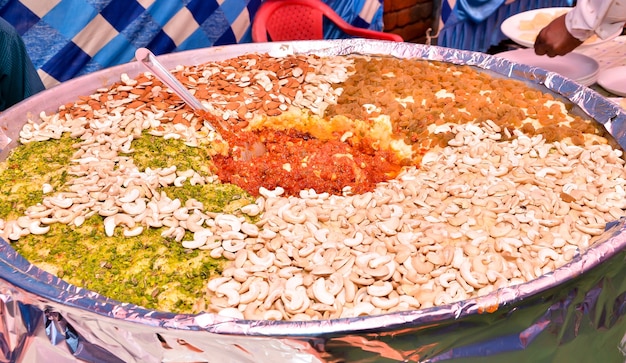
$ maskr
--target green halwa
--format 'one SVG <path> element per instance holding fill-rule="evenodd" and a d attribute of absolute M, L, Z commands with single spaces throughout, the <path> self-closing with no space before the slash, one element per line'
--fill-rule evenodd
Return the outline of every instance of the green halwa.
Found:
<path fill-rule="evenodd" d="M 96 214 L 87 219 L 80 227 L 56 223 L 52 225 L 48 233 L 44 235 L 27 235 L 13 243 L 14 248 L 33 264 L 64 279 L 68 282 L 97 292 L 107 297 L 153 309 L 178 313 L 192 313 L 201 311 L 208 302 L 205 294 L 206 284 L 210 276 L 220 274 L 224 261 L 211 258 L 208 250 L 189 250 L 182 247 L 181 243 L 161 236 L 164 228 L 145 228 L 142 234 L 136 237 L 123 237 L 121 230 L 116 230 L 114 236 L 109 237 L 105 234 L 101 216 Z M 47 182 L 57 191 L 62 190 L 70 175 L 66 171 L 75 150 L 72 146 L 77 140 L 64 136 L 59 140 L 30 143 L 18 146 L 0 166 L 0 219 L 14 219 L 22 215 L 27 208 L 43 201 L 42 185 Z M 210 174 L 207 149 L 187 147 L 182 141 L 144 134 L 133 142 L 133 160 L 139 169 L 176 166 L 178 170 L 192 169 L 204 176 Z M 255 200 L 239 187 L 228 184 L 218 184 L 192 185 L 187 182 L 181 187 L 168 186 L 160 189 L 173 199 L 179 198 L 183 204 L 191 197 L 203 203 L 207 212 L 234 212 L 242 206 Z M 192 234 L 188 231 L 184 239 L 193 239 Z"/>

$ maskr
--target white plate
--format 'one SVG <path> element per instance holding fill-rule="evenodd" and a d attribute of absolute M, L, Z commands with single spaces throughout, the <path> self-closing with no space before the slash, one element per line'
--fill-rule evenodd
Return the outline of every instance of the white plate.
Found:
<path fill-rule="evenodd" d="M 506 59 L 513 62 L 541 68 L 561 75 L 567 78 L 583 85 L 588 86 L 594 83 L 599 75 L 599 65 L 597 61 L 583 54 L 574 52 L 552 58 L 545 56 L 539 56 L 534 53 L 534 49 L 519 49 L 496 54 L 496 56 Z"/>
<path fill-rule="evenodd" d="M 618 66 L 601 71 L 598 77 L 597 82 L 601 87 L 610 92 L 617 95 L 621 96 L 626 97 L 626 66 Z"/>
<path fill-rule="evenodd" d="M 516 14 L 504 20 L 501 26 L 502 33 L 515 42 L 526 47 L 533 47 L 538 32 L 548 23 L 542 22 L 531 23 L 539 15 L 540 17 L 544 15 L 552 20 L 560 15 L 572 9 L 569 7 L 552 7 L 550 8 L 543 8 L 531 10 Z M 606 39 L 600 39 L 596 35 L 586 41 L 578 47 L 579 49 L 600 44 L 611 40 L 620 35 L 623 30 L 619 29 L 620 30 Z M 521 24 L 534 25 L 531 29 L 520 29 Z"/>

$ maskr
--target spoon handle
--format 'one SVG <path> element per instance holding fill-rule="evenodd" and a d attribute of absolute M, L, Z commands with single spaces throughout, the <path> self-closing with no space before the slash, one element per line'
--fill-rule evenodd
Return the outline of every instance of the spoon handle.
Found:
<path fill-rule="evenodd" d="M 159 62 L 151 51 L 145 48 L 138 48 L 135 53 L 135 58 L 145 66 L 158 78 L 169 87 L 191 107 L 195 110 L 200 110 L 207 111 L 207 109 L 196 97 L 192 95 L 186 87 L 179 81 Z"/>

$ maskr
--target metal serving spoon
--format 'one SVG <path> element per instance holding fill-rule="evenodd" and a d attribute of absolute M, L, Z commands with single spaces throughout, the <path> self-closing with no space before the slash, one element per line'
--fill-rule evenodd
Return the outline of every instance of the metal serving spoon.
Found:
<path fill-rule="evenodd" d="M 156 77 L 169 87 L 186 103 L 196 111 L 201 111 L 204 115 L 208 110 L 196 97 L 192 95 L 186 87 L 181 83 L 159 62 L 151 51 L 145 48 L 138 48 L 135 53 L 136 59 L 152 72 Z M 263 155 L 266 151 L 265 145 L 261 141 L 256 141 L 250 145 L 246 143 L 242 151 L 242 158 L 246 161 L 259 156 Z M 222 130 L 230 134 L 230 128 L 219 118 L 215 118 Z M 205 117 L 202 118 L 209 123 L 213 131 L 219 134 L 219 132 L 211 122 Z M 232 134 L 236 137 L 238 135 Z"/>
<path fill-rule="evenodd" d="M 191 94 L 187 88 L 177 79 L 158 61 L 156 57 L 149 49 L 143 48 L 138 48 L 135 53 L 136 59 L 152 72 L 156 77 L 171 89 L 187 104 L 195 110 L 200 111 L 207 112 L 208 110 L 195 96 Z M 213 131 L 217 132 L 217 128 L 204 118 L 210 125 Z M 226 126 L 222 123 L 220 123 L 221 128 Z"/>

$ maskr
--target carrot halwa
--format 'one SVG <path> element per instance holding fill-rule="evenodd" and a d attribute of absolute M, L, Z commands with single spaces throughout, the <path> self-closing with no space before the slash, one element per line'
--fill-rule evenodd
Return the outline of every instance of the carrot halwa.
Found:
<path fill-rule="evenodd" d="M 278 187 L 282 187 L 287 195 L 298 195 L 301 190 L 312 189 L 317 191 L 340 195 L 349 188 L 352 193 L 360 193 L 372 191 L 377 183 L 394 178 L 400 172 L 401 166 L 397 156 L 388 150 L 375 150 L 364 141 L 354 146 L 336 139 L 320 140 L 308 134 L 292 130 L 280 131 L 264 129 L 254 132 L 240 133 L 239 137 L 229 141 L 232 152 L 227 155 L 216 155 L 211 159 L 216 168 L 216 173 L 221 182 L 238 185 L 253 195 L 257 195 L 261 187 L 273 190 Z M 256 143 L 262 144 L 264 149 L 257 155 L 243 155 L 249 147 Z M 242 140 L 242 135 L 246 135 L 246 139 Z"/>

